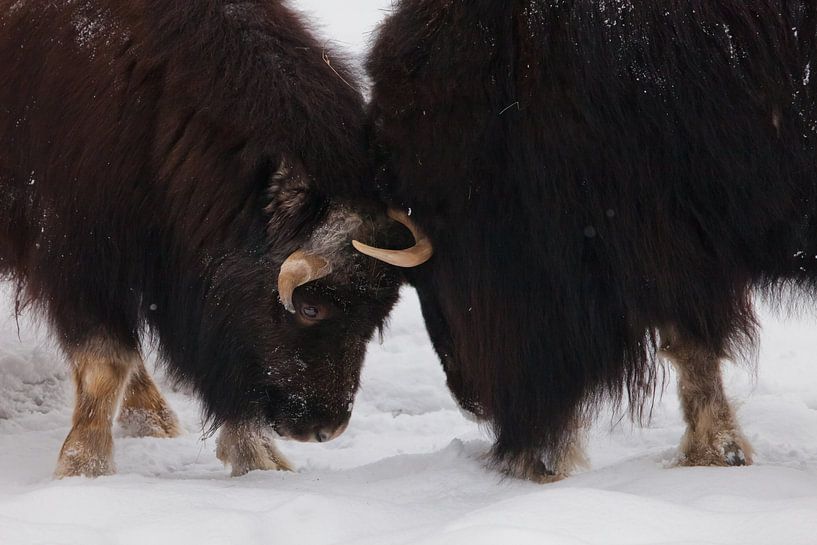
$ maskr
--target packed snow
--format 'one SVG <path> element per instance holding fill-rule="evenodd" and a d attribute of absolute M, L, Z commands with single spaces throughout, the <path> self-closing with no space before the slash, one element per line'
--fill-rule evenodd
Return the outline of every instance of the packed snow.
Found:
<path fill-rule="evenodd" d="M 185 392 L 175 392 L 159 379 L 186 432 L 178 439 L 131 438 L 115 428 L 117 476 L 52 480 L 58 451 L 70 427 L 73 393 L 67 365 L 36 316 L 27 314 L 15 320 L 11 285 L 0 285 L 0 544 L 126 545 L 131 544 L 355 544 L 492 545 L 667 544 L 816 545 L 817 537 L 817 322 L 812 316 L 781 317 L 764 308 L 761 312 L 763 330 L 756 374 L 748 366 L 727 366 L 726 385 L 745 433 L 755 447 L 755 466 L 736 468 L 679 468 L 672 465 L 684 427 L 671 374 L 664 395 L 656 401 L 651 422 L 643 428 L 632 424 L 620 411 L 604 411 L 586 435 L 590 467 L 559 483 L 544 485 L 504 478 L 484 466 L 490 434 L 462 416 L 445 388 L 445 379 L 427 337 L 415 293 L 406 288 L 385 335 L 371 344 L 350 427 L 343 436 L 327 444 L 278 443 L 281 449 L 298 468 L 297 472 L 256 472 L 234 479 L 215 457 L 215 439 L 203 436 L 197 401 Z M 305 0 L 291 3 L 315 14 L 326 39 L 358 54 L 365 49 L 372 28 L 393 3 L 389 0 Z"/>

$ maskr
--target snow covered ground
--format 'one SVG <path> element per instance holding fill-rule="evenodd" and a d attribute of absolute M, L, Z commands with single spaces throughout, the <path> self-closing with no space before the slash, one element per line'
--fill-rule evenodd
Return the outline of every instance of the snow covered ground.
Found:
<path fill-rule="evenodd" d="M 817 544 L 817 365 L 813 363 L 815 322 L 766 320 L 758 378 L 744 369 L 730 369 L 727 389 L 738 401 L 738 416 L 756 449 L 756 466 L 730 469 L 668 467 L 683 429 L 674 388 L 669 388 L 648 427 L 642 430 L 608 412 L 590 432 L 589 451 L 593 468 L 561 482 L 545 486 L 505 479 L 484 468 L 482 457 L 491 445 L 486 435 L 460 415 L 444 386 L 444 378 L 425 334 L 415 295 L 407 289 L 383 343 L 373 343 L 351 425 L 344 435 L 329 444 L 280 443 L 283 451 L 300 467 L 298 473 L 256 472 L 233 479 L 215 457 L 214 439 L 201 440 L 197 402 L 182 393 L 168 393 L 188 433 L 174 440 L 127 438 L 116 432 L 117 476 L 94 479 L 51 480 L 58 450 L 70 426 L 72 390 L 64 365 L 44 333 L 23 319 L 18 336 L 6 290 L 0 330 L 0 544 L 15 544 L 288 544 L 555 544 Z"/>
<path fill-rule="evenodd" d="M 683 427 L 672 377 L 648 427 L 635 427 L 617 413 L 604 413 L 589 432 L 588 449 L 592 468 L 559 483 L 543 486 L 503 478 L 484 468 L 483 457 L 491 445 L 487 434 L 459 414 L 445 387 L 443 375 L 426 336 L 415 295 L 407 289 L 382 343 L 372 343 L 351 425 L 344 435 L 329 444 L 280 443 L 282 449 L 299 468 L 296 473 L 255 472 L 233 480 L 215 457 L 215 440 L 202 438 L 197 401 L 164 388 L 187 433 L 173 440 L 127 438 L 115 430 L 118 475 L 94 480 L 78 478 L 55 481 L 50 478 L 60 446 L 69 428 L 73 394 L 65 365 L 44 330 L 25 317 L 15 323 L 8 286 L 0 286 L 0 544 L 126 545 L 131 544 L 356 544 L 491 545 L 666 544 L 817 545 L 817 320 L 804 318 L 781 320 L 763 311 L 763 335 L 757 376 L 745 368 L 730 367 L 726 382 L 746 434 L 755 447 L 755 465 L 747 468 L 670 468 Z M 298 3 L 325 20 L 324 35 L 355 51 L 361 51 L 373 26 L 391 0 L 303 0 Z"/>

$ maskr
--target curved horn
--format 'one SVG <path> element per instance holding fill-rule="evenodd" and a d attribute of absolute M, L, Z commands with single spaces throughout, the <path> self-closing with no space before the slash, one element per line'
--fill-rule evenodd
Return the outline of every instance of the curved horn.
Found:
<path fill-rule="evenodd" d="M 429 260 L 433 254 L 433 247 L 427 236 L 419 229 L 405 212 L 397 209 L 388 209 L 389 217 L 408 228 L 415 240 L 415 246 L 402 250 L 393 250 L 377 248 L 364 244 L 356 240 L 351 241 L 354 247 L 358 251 L 366 255 L 395 266 L 409 268 L 418 266 Z"/>
<path fill-rule="evenodd" d="M 332 268 L 328 261 L 322 257 L 297 250 L 286 259 L 281 267 L 278 279 L 278 288 L 280 301 L 288 311 L 294 313 L 293 293 L 296 288 L 307 283 L 324 277 L 331 273 Z"/>

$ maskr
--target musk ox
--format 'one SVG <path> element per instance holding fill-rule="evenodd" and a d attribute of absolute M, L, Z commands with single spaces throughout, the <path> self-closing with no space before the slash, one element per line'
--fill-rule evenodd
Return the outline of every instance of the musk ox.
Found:
<path fill-rule="evenodd" d="M 403 0 L 381 28 L 367 65 L 374 82 L 370 115 L 377 142 L 383 193 L 392 205 L 412 208 L 412 218 L 434 243 L 435 258 L 408 274 L 419 292 L 427 327 L 459 404 L 491 424 L 496 436 L 493 456 L 498 465 L 514 475 L 545 481 L 564 475 L 577 458 L 576 428 L 604 401 L 628 399 L 637 414 L 651 395 L 661 368 L 655 356 L 665 354 L 678 369 L 686 429 L 679 462 L 691 465 L 736 465 L 752 463 L 750 449 L 724 396 L 719 367 L 721 360 L 746 355 L 756 335 L 751 290 L 799 286 L 813 291 L 817 274 L 817 116 L 815 110 L 817 11 L 814 1 L 656 0 Z"/>
<path fill-rule="evenodd" d="M 119 0 L 42 2 L 35 0 L 0 0 L 0 272 L 18 283 L 17 307 L 43 310 L 72 365 L 77 394 L 72 429 L 60 453 L 56 476 L 108 474 L 113 471 L 111 425 L 121 400 L 120 419 L 141 435 L 173 436 L 180 432 L 178 422 L 145 370 L 140 353 L 140 338 L 153 333 L 171 375 L 195 387 L 213 424 L 224 424 L 217 454 L 238 474 L 254 469 L 288 468 L 265 430 L 269 424 L 281 435 L 301 440 L 329 441 L 346 427 L 367 342 L 396 301 L 400 278 L 396 270 L 353 251 L 351 237 L 387 246 L 410 244 L 409 233 L 389 219 L 373 194 L 362 98 L 345 63 L 321 47 L 299 16 L 279 0 Z"/>

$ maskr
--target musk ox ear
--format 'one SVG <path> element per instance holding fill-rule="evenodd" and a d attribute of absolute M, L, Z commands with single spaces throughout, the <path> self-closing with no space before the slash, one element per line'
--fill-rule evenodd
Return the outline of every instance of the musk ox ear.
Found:
<path fill-rule="evenodd" d="M 268 168 L 264 176 L 267 186 L 265 211 L 267 215 L 267 236 L 271 248 L 279 249 L 288 248 L 304 239 L 313 227 L 325 206 L 325 201 L 313 188 L 312 182 L 301 164 L 292 160 L 286 156 L 282 156 L 275 167 Z"/>

